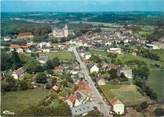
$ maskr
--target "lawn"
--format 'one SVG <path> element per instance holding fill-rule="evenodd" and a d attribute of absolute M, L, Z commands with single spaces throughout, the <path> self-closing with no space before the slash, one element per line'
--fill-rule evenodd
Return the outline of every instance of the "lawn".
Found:
<path fill-rule="evenodd" d="M 156 92 L 158 96 L 158 100 L 160 101 L 164 101 L 164 70 L 158 70 L 160 69 L 156 70 L 158 69 L 152 69 L 154 70 L 150 70 L 150 76 L 147 82 L 147 83 L 149 86 L 151 88 Z"/>
<path fill-rule="evenodd" d="M 1 111 L 5 110 L 9 110 L 15 112 L 19 112 L 32 105 L 36 105 L 39 101 L 49 94 L 49 91 L 45 89 L 30 89 L 26 91 L 18 91 L 12 92 L 8 92 L 1 96 Z"/>
<path fill-rule="evenodd" d="M 68 51 L 57 51 L 59 52 L 54 52 L 46 53 L 50 59 L 57 57 L 58 58 L 61 60 L 65 61 L 66 62 L 71 62 L 75 60 L 75 57 L 73 53 Z"/>
<path fill-rule="evenodd" d="M 150 101 L 148 97 L 145 97 L 140 94 L 137 90 L 137 87 L 134 85 L 116 85 L 106 84 L 108 85 L 100 86 L 100 88 L 103 92 L 105 96 L 109 102 L 113 99 L 116 98 L 121 100 L 126 106 L 135 105 L 139 104 L 144 101 Z"/>

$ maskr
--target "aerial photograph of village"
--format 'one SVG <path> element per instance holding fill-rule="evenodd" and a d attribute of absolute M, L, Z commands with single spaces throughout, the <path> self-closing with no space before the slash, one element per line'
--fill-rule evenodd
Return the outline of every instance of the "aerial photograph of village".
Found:
<path fill-rule="evenodd" d="M 1 76 L 1 117 L 13 116 L 18 117 L 164 117 L 164 0 L 1 0 L 1 30 L 0 34 Z"/>

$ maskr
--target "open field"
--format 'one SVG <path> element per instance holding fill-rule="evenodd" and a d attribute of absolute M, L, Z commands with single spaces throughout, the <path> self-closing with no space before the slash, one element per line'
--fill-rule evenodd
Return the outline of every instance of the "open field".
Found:
<path fill-rule="evenodd" d="M 164 49 L 161 49 L 157 50 L 152 50 L 153 53 L 157 54 L 160 58 L 160 60 L 164 62 Z"/>
<path fill-rule="evenodd" d="M 89 52 L 94 55 L 99 56 L 101 58 L 109 58 L 107 56 L 107 52 L 105 50 L 95 49 L 90 49 Z"/>
<path fill-rule="evenodd" d="M 149 86 L 151 88 L 156 92 L 158 96 L 158 100 L 160 101 L 164 101 L 164 70 L 152 69 L 154 70 L 150 70 L 150 76 L 147 82 L 147 83 Z"/>
<path fill-rule="evenodd" d="M 1 111 L 6 110 L 12 111 L 15 112 L 19 112 L 32 105 L 36 105 L 39 101 L 49 94 L 49 91 L 45 89 L 30 89 L 26 91 L 18 91 L 12 92 L 8 92 L 1 96 Z"/>
<path fill-rule="evenodd" d="M 137 87 L 134 85 L 116 85 L 106 84 L 108 85 L 100 86 L 100 88 L 109 102 L 111 102 L 109 101 L 115 98 L 118 98 L 119 99 L 127 106 L 140 104 L 142 102 L 146 101 L 150 101 L 148 97 L 145 97 L 140 94 L 137 90 Z"/>
<path fill-rule="evenodd" d="M 122 54 L 118 56 L 117 59 L 119 59 L 124 63 L 128 62 L 126 61 L 134 60 L 138 60 L 143 61 L 150 66 L 154 64 L 159 64 L 163 69 L 164 67 L 164 62 L 158 61 L 153 60 L 145 58 L 140 56 L 136 56 L 129 54 Z"/>
<path fill-rule="evenodd" d="M 65 61 L 66 62 L 70 62 L 75 60 L 74 54 L 72 52 L 66 51 L 57 51 L 59 52 L 54 52 L 46 53 L 50 59 L 57 57 L 58 58 L 61 60 Z"/>

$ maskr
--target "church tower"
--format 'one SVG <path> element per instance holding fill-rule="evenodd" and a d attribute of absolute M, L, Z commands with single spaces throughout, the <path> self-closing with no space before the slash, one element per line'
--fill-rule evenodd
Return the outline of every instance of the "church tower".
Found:
<path fill-rule="evenodd" d="M 68 33 L 68 28 L 67 23 L 64 28 L 64 37 L 68 37 L 69 31 Z"/>

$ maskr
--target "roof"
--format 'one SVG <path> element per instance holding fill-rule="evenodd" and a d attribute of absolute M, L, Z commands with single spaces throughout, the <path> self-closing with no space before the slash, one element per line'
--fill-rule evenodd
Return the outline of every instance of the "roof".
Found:
<path fill-rule="evenodd" d="M 26 49 L 30 47 L 31 46 L 25 45 L 21 45 L 15 44 L 11 44 L 10 47 L 14 49 L 23 48 L 21 49 Z"/>
<path fill-rule="evenodd" d="M 111 103 L 114 107 L 115 104 L 124 104 L 118 99 L 113 99 L 111 102 Z"/>
<path fill-rule="evenodd" d="M 20 33 L 18 34 L 19 38 L 21 36 L 29 36 L 34 35 L 30 32 L 22 32 L 24 33 Z"/>
<path fill-rule="evenodd" d="M 78 90 L 82 90 L 87 93 L 90 93 L 91 91 L 91 89 L 89 85 L 85 80 L 82 79 L 78 81 L 76 85 L 77 85 Z"/>
<path fill-rule="evenodd" d="M 67 100 L 71 101 L 73 104 L 77 98 L 76 96 L 71 94 L 68 98 Z"/>
<path fill-rule="evenodd" d="M 17 77 L 21 76 L 21 73 L 22 75 L 25 71 L 26 70 L 22 67 L 18 69 L 13 71 L 13 73 L 17 74 L 19 76 Z"/>

